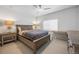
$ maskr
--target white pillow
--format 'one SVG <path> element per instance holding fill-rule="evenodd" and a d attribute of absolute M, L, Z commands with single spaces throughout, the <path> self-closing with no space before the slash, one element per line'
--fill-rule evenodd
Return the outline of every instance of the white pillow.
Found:
<path fill-rule="evenodd" d="M 19 33 L 21 36 L 22 34 L 21 31 L 22 33 L 21 27 L 18 27 Z"/>

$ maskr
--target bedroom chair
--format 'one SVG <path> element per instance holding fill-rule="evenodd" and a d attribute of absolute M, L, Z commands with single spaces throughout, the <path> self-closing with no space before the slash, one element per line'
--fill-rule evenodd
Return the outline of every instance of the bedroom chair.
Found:
<path fill-rule="evenodd" d="M 67 34 L 68 32 L 69 44 L 69 49 L 72 48 L 74 50 L 71 52 L 75 53 L 79 53 L 79 31 L 68 31 Z M 70 52 L 69 51 L 69 53 L 70 53 Z"/>
<path fill-rule="evenodd" d="M 54 39 L 62 40 L 67 43 L 67 50 L 69 54 L 69 40 L 67 32 L 61 31 L 53 31 L 53 36 L 54 34 L 53 38 L 54 36 L 53 40 Z"/>

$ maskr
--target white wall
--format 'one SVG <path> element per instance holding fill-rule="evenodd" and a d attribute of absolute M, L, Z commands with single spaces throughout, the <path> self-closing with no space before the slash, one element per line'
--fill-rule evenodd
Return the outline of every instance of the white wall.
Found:
<path fill-rule="evenodd" d="M 79 7 L 77 7 L 77 28 L 79 31 Z"/>
<path fill-rule="evenodd" d="M 32 21 L 34 20 L 34 17 L 22 16 L 21 17 L 19 16 L 17 17 L 18 21 L 17 19 L 16 24 L 21 24 L 28 25 L 32 25 Z"/>
<path fill-rule="evenodd" d="M 20 24 L 29 25 L 33 23 L 31 22 L 35 19 L 33 17 L 27 16 L 24 15 L 16 12 L 7 8 L 4 8 L 0 6 L 0 18 L 1 22 L 3 20 L 3 23 L 5 19 L 14 19 L 15 20 L 15 24 Z M 9 30 L 3 25 L 5 24 L 1 25 L 0 26 L 0 32 L 8 32 Z M 12 30 L 13 31 L 11 32 L 16 31 L 15 28 L 15 26 Z M 2 19 L 2 20 L 1 20 L 1 19 Z"/>
<path fill-rule="evenodd" d="M 78 21 L 79 17 L 78 18 L 79 14 L 79 7 L 73 7 L 68 9 L 67 9 L 56 12 L 42 16 L 39 17 L 39 20 L 43 21 L 46 20 L 52 20 L 50 19 L 54 20 L 52 19 L 58 19 L 58 24 L 59 30 L 75 30 L 79 29 L 79 19 Z M 34 17 L 26 16 L 22 14 L 20 14 L 9 9 L 8 9 L 1 7 L 0 8 L 0 18 L 12 18 L 16 20 L 16 24 L 27 24 L 25 25 L 30 24 L 32 24 L 32 22 L 34 19 Z"/>
<path fill-rule="evenodd" d="M 78 19 L 77 15 L 78 11 L 77 13 L 77 8 L 79 10 L 77 7 L 74 7 L 66 9 L 60 11 L 49 14 L 42 16 L 39 17 L 39 20 L 41 17 L 42 21 L 47 20 L 52 20 L 50 19 L 54 20 L 52 19 L 58 19 L 58 29 L 61 30 L 65 31 L 70 30 L 78 30 L 78 27 L 79 25 L 76 24 L 78 24 L 77 20 L 78 21 L 77 17 Z"/>
<path fill-rule="evenodd" d="M 34 19 L 35 18 L 31 16 L 30 18 L 30 16 L 26 16 L 22 14 L 16 12 L 7 8 L 4 8 L 0 6 L 0 19 L 4 19 L 8 18 L 11 19 L 15 19 L 16 20 L 16 24 L 26 24 L 27 25 L 32 24 L 32 22 Z"/>

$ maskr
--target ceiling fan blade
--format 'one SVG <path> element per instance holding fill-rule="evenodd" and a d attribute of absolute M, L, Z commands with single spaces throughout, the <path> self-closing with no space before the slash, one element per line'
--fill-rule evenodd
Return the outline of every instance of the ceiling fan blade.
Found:
<path fill-rule="evenodd" d="M 44 8 L 44 10 L 48 10 L 52 8 L 50 8 Z"/>
<path fill-rule="evenodd" d="M 32 5 L 36 8 L 42 8 L 42 5 Z"/>
<path fill-rule="evenodd" d="M 33 7 L 37 8 L 37 5 L 33 5 Z"/>
<path fill-rule="evenodd" d="M 47 10 L 52 9 L 50 8 L 42 8 L 42 5 L 33 5 L 34 7 L 38 9 Z"/>

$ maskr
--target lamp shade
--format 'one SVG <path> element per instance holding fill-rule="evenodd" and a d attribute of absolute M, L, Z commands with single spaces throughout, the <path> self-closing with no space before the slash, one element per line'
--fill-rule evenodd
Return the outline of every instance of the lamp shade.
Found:
<path fill-rule="evenodd" d="M 36 20 L 35 19 L 32 23 L 36 25 L 37 25 L 41 22 L 37 20 Z"/>
<path fill-rule="evenodd" d="M 12 20 L 5 20 L 5 25 L 14 25 L 14 21 Z"/>
<path fill-rule="evenodd" d="M 36 24 L 37 24 L 37 20 L 36 22 L 35 20 L 31 23 Z"/>
<path fill-rule="evenodd" d="M 14 24 L 14 21 L 12 20 L 5 20 L 5 22 L 4 23 L 7 28 L 11 28 Z"/>
<path fill-rule="evenodd" d="M 40 21 L 36 20 L 35 20 L 31 23 L 33 23 L 33 29 L 38 29 L 38 28 L 40 25 Z"/>

